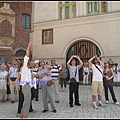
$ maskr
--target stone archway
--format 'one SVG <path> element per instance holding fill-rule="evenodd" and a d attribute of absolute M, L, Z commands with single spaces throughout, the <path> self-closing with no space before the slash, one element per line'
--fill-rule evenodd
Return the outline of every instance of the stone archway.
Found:
<path fill-rule="evenodd" d="M 24 60 L 23 59 L 26 53 L 26 51 L 22 49 L 20 49 L 16 51 L 14 56 L 20 60 Z"/>

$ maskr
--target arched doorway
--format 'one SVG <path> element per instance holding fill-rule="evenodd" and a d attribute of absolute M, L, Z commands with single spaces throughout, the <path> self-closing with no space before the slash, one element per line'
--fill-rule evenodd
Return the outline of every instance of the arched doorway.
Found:
<path fill-rule="evenodd" d="M 23 59 L 26 53 L 26 51 L 21 49 L 21 50 L 16 51 L 15 56 L 17 58 L 20 60 L 24 60 Z"/>
<path fill-rule="evenodd" d="M 81 59 L 83 62 L 83 64 L 87 62 L 89 62 L 87 61 L 95 55 L 99 55 L 100 56 L 101 55 L 101 51 L 100 50 L 96 44 L 88 40 L 83 40 L 79 41 L 73 44 L 69 49 L 66 56 L 66 64 L 67 62 L 70 58 L 72 55 L 79 55 Z M 79 73 L 80 77 L 80 82 L 84 81 L 83 80 L 82 67 L 79 72 L 80 74 Z"/>

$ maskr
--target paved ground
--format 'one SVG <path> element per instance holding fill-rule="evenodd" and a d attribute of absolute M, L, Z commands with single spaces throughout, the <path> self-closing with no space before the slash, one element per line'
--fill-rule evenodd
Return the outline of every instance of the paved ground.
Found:
<path fill-rule="evenodd" d="M 73 108 L 70 108 L 68 102 L 68 90 L 67 91 L 67 92 L 59 92 L 60 100 L 60 104 L 56 103 L 57 111 L 57 113 L 53 113 L 51 109 L 48 111 L 50 112 L 42 113 L 43 107 L 43 105 L 41 97 L 41 88 L 40 91 L 40 96 L 39 101 L 37 101 L 33 100 L 33 108 L 38 111 L 35 113 L 29 113 L 29 118 L 33 118 L 46 119 L 46 118 L 51 119 L 59 119 L 57 118 L 65 119 L 72 118 L 77 119 L 82 118 L 87 119 L 93 118 L 91 119 L 100 118 L 110 118 L 115 119 L 115 118 L 119 119 L 120 117 L 120 106 L 114 105 L 112 102 L 112 100 L 110 95 L 109 93 L 110 103 L 108 104 L 106 104 L 105 108 L 101 107 L 97 108 L 99 109 L 95 109 L 92 107 L 91 92 L 91 85 L 85 85 L 87 86 L 80 85 L 79 91 L 80 99 L 81 106 L 75 106 L 75 104 Z M 17 108 L 18 104 L 18 102 L 12 103 L 9 101 L 5 103 L 2 103 L 0 99 L 0 118 L 17 118 L 16 115 Z M 120 101 L 120 86 L 118 87 L 115 86 L 114 89 L 119 103 Z M 105 100 L 103 95 L 103 103 L 105 103 Z M 68 88 L 68 86 L 67 85 L 67 90 Z M 49 107 L 50 109 L 50 104 Z M 60 88 L 60 85 L 59 86 Z"/>

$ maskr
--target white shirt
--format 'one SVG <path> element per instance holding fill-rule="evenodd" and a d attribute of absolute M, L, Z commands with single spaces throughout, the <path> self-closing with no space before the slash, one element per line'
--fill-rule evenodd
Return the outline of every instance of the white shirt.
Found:
<path fill-rule="evenodd" d="M 27 81 L 32 88 L 32 81 L 31 72 L 29 68 L 27 66 L 29 58 L 29 56 L 28 58 L 25 54 L 23 66 L 21 72 L 21 81 L 20 82 L 22 85 L 23 87 L 26 83 Z"/>
<path fill-rule="evenodd" d="M 93 70 L 93 78 L 92 81 L 103 81 L 103 75 L 102 74 L 103 73 L 103 69 L 102 66 L 96 65 L 101 70 L 101 72 L 97 69 L 94 64 L 92 64 L 92 70 Z M 102 73 L 101 72 L 102 72 Z"/>
<path fill-rule="evenodd" d="M 89 67 L 83 67 L 84 75 L 86 71 L 88 73 L 87 76 L 89 73 Z"/>

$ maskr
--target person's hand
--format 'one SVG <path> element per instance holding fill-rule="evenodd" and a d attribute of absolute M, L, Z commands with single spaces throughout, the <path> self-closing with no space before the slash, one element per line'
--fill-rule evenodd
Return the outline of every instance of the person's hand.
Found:
<path fill-rule="evenodd" d="M 20 86 L 18 86 L 17 88 L 18 92 L 20 90 Z"/>
<path fill-rule="evenodd" d="M 78 60 L 80 58 L 77 54 L 76 57 Z"/>
<path fill-rule="evenodd" d="M 109 80 L 108 76 L 106 76 L 106 79 Z"/>
<path fill-rule="evenodd" d="M 33 43 L 30 41 L 28 45 L 30 47 L 31 47 Z"/>
<path fill-rule="evenodd" d="M 71 57 L 71 60 L 74 56 L 73 54 Z"/>
<path fill-rule="evenodd" d="M 60 74 L 58 77 L 58 80 L 60 80 Z"/>
<path fill-rule="evenodd" d="M 9 81 L 7 82 L 8 86 L 10 86 L 10 82 Z"/>
<path fill-rule="evenodd" d="M 48 72 L 48 73 L 45 74 L 48 76 L 52 75 Z"/>

